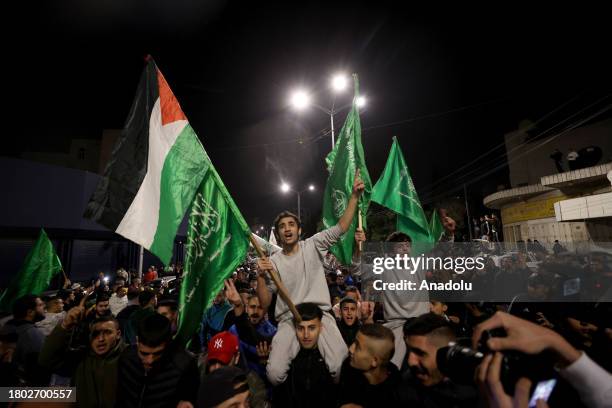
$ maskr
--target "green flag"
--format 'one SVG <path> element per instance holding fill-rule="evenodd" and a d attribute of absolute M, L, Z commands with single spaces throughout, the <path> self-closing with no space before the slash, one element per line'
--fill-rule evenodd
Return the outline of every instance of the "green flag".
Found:
<path fill-rule="evenodd" d="M 359 95 L 359 86 L 357 76 L 354 74 L 354 95 L 352 107 L 340 132 L 338 141 L 326 159 L 328 166 L 329 174 L 324 194 L 323 211 L 323 224 L 325 228 L 329 228 L 337 224 L 347 206 L 352 190 L 356 169 L 360 169 L 360 176 L 365 185 L 365 190 L 360 198 L 359 205 L 362 215 L 363 225 L 366 229 L 366 216 L 370 201 L 371 181 L 365 163 L 364 151 L 361 142 L 361 128 L 358 108 L 356 102 Z M 341 263 L 346 265 L 351 263 L 354 243 L 354 233 L 357 226 L 357 217 L 355 217 L 348 230 L 331 250 Z"/>
<path fill-rule="evenodd" d="M 204 178 L 196 193 L 190 213 L 183 280 L 179 297 L 179 320 L 177 338 L 185 345 L 197 330 L 204 312 L 210 305 L 215 296 L 223 288 L 223 283 L 245 258 L 248 250 L 250 230 L 207 155 L 204 151 L 206 158 Z"/>
<path fill-rule="evenodd" d="M 427 218 L 423 210 L 400 147 L 396 137 L 393 137 L 393 144 L 383 173 L 373 188 L 371 200 L 397 213 L 397 230 L 405 233 L 410 236 L 417 251 L 428 251 L 431 247 L 431 240 Z"/>
<path fill-rule="evenodd" d="M 10 312 L 14 301 L 19 298 L 27 294 L 33 294 L 38 295 L 47 289 L 52 277 L 63 269 L 60 261 L 51 242 L 43 229 L 41 229 L 40 235 L 32 248 L 26 257 L 21 269 L 0 298 L 0 310 Z"/>
<path fill-rule="evenodd" d="M 438 209 L 434 209 L 429 224 L 430 234 L 434 242 L 439 242 L 440 238 L 444 232 L 444 228 L 441 221 L 438 213 Z"/>

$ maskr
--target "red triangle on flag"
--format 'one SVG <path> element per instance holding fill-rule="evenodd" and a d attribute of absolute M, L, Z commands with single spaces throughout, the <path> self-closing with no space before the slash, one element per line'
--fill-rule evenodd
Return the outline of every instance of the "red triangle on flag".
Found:
<path fill-rule="evenodd" d="M 187 119 L 180 106 L 177 100 L 169 86 L 159 68 L 157 71 L 160 102 L 162 118 L 162 126 L 180 120 L 187 120 Z"/>

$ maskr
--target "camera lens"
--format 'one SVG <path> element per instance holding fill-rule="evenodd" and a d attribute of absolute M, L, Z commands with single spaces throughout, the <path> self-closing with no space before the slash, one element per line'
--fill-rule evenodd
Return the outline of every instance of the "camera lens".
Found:
<path fill-rule="evenodd" d="M 436 356 L 437 365 L 440 372 L 455 382 L 461 384 L 469 384 L 473 382 L 473 374 L 484 357 L 482 352 L 451 342 L 449 346 L 438 349 Z"/>

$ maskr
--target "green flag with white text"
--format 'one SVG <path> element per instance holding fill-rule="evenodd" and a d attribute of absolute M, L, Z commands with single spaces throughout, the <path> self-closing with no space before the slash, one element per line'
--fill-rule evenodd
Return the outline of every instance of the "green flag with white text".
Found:
<path fill-rule="evenodd" d="M 393 143 L 383 173 L 373 188 L 371 200 L 397 213 L 397 230 L 405 233 L 410 236 L 417 251 L 428 251 L 431 247 L 432 240 L 429 231 L 428 221 L 422 207 L 400 147 L 396 137 L 393 137 Z"/>
<path fill-rule="evenodd" d="M 211 304 L 215 296 L 223 287 L 223 283 L 246 257 L 249 245 L 250 230 L 205 152 L 206 164 L 205 176 L 196 193 L 190 212 L 183 279 L 179 299 L 179 320 L 177 337 L 182 344 L 186 344 L 198 329 L 204 312 Z"/>
<path fill-rule="evenodd" d="M 359 199 L 359 208 L 362 214 L 363 228 L 366 228 L 366 216 L 370 201 L 371 181 L 365 162 L 364 150 L 361 141 L 361 128 L 358 107 L 356 103 L 359 93 L 358 77 L 354 74 L 354 95 L 352 107 L 341 130 L 337 143 L 327 157 L 326 162 L 328 166 L 329 174 L 324 194 L 323 211 L 323 224 L 326 229 L 336 225 L 346 209 L 352 190 L 356 169 L 360 170 L 360 176 L 365 185 L 365 190 Z M 357 226 L 358 220 L 356 215 L 348 230 L 337 244 L 332 247 L 331 251 L 341 263 L 346 265 L 351 263 L 354 244 L 354 233 Z"/>
<path fill-rule="evenodd" d="M 434 210 L 430 219 L 429 227 L 430 229 L 430 234 L 434 242 L 438 242 L 444 232 L 444 228 L 439 216 L 438 209 L 434 209 Z"/>
<path fill-rule="evenodd" d="M 39 295 L 44 291 L 48 289 L 51 279 L 62 270 L 62 266 L 52 243 L 49 239 L 44 229 L 41 229 L 39 236 L 33 247 L 28 254 L 20 270 L 8 287 L 0 297 L 0 311 L 11 312 L 13 301 L 27 294 Z"/>

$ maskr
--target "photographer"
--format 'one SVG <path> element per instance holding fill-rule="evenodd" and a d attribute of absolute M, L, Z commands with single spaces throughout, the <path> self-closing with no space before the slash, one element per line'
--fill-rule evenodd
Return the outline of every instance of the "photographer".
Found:
<path fill-rule="evenodd" d="M 455 334 L 449 322 L 442 317 L 432 313 L 427 313 L 407 322 L 404 327 L 404 339 L 407 350 L 406 355 L 409 370 L 403 373 L 402 384 L 400 388 L 401 398 L 404 406 L 413 405 L 431 407 L 474 407 L 477 403 L 477 392 L 475 386 L 459 384 L 451 380 L 441 373 L 436 358 L 439 349 L 448 345 L 449 342 L 457 340 Z"/>
<path fill-rule="evenodd" d="M 580 352 L 572 346 L 562 337 L 553 331 L 502 312 L 497 312 L 494 316 L 477 326 L 472 339 L 475 349 L 485 331 L 502 328 L 506 331 L 506 337 L 498 337 L 487 339 L 486 346 L 493 351 L 514 350 L 527 354 L 537 354 L 547 351 L 554 353 L 556 358 L 560 376 L 573 386 L 580 396 L 583 403 L 589 407 L 609 407 L 612 394 L 612 375 L 593 362 L 584 352 Z M 497 353 L 493 356 L 488 355 L 479 370 L 479 379 L 481 383 L 486 383 L 486 395 L 492 406 L 508 406 L 498 401 L 512 401 L 499 384 L 499 378 L 494 370 L 499 370 L 501 354 Z M 524 399 L 525 390 L 530 385 L 522 378 L 517 385 L 515 397 Z"/>

